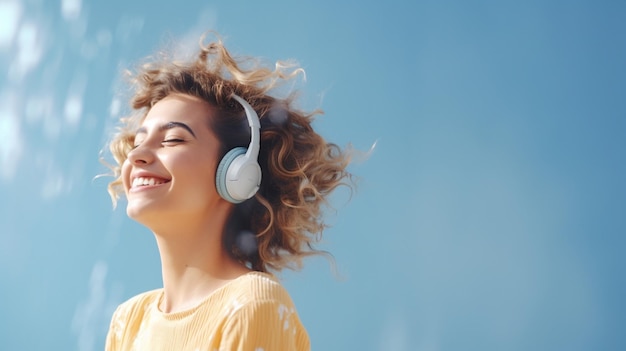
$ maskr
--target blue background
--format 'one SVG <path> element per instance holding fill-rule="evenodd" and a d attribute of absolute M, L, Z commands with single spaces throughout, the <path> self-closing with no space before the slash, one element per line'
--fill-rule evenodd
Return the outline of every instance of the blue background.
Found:
<path fill-rule="evenodd" d="M 0 11 L 0 350 L 101 350 L 113 308 L 128 297 L 160 285 L 160 262 L 151 232 L 126 218 L 123 203 L 113 212 L 105 187 L 110 179 L 93 177 L 108 170 L 97 160 L 120 115 L 128 110 L 120 73 L 172 39 L 193 50 L 202 31 L 219 30 L 232 52 L 274 60 L 294 58 L 308 71 L 300 105 L 326 111 L 314 124 L 329 141 L 366 151 L 376 144 L 370 156 L 350 167 L 360 178 L 358 191 L 351 199 L 345 190 L 333 197 L 338 213 L 331 213 L 322 248 L 330 250 L 337 260 L 337 275 L 325 259 L 309 259 L 303 272 L 282 274 L 317 350 L 626 350 L 625 210 L 626 90 L 626 3 L 621 1 L 264 1 L 83 1 L 1 0 Z"/>

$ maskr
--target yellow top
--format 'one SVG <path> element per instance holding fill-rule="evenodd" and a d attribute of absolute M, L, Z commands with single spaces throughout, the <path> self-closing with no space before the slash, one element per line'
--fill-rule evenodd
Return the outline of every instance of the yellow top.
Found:
<path fill-rule="evenodd" d="M 288 293 L 272 275 L 259 272 L 252 272 L 241 276 L 218 289 L 197 306 L 189 310 L 175 313 L 162 313 L 158 307 L 163 294 L 163 289 L 154 290 L 135 296 L 119 306 L 113 316 L 106 342 L 106 351 L 129 350 L 147 350 L 151 351 L 166 350 L 257 351 L 310 350 L 309 338 L 299 319 L 293 303 Z"/>

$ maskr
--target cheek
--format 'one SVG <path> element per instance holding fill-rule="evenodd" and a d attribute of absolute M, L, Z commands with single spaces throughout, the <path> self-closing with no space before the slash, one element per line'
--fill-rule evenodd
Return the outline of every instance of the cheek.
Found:
<path fill-rule="evenodd" d="M 208 193 L 211 194 L 216 193 L 215 184 L 215 169 L 214 160 L 205 158 L 197 158 L 195 159 L 180 160 L 181 162 L 175 168 L 177 169 L 178 181 L 183 184 L 186 189 L 196 195 L 203 196 Z"/>

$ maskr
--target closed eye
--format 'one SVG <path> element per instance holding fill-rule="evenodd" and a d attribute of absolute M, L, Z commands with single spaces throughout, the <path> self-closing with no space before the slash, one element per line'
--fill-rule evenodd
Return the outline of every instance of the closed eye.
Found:
<path fill-rule="evenodd" d="M 186 142 L 184 141 L 186 140 L 177 138 L 173 138 L 171 139 L 167 139 L 162 141 L 163 144 L 176 144 Z"/>
<path fill-rule="evenodd" d="M 134 140 L 132 144 L 132 149 L 136 149 L 141 143 L 141 141 L 135 140 Z"/>

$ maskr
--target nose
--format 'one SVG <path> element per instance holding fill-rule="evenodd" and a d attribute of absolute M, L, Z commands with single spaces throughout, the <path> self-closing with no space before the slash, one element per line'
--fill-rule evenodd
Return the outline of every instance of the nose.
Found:
<path fill-rule="evenodd" d="M 128 160 L 133 164 L 139 165 L 144 164 L 148 164 L 154 161 L 154 155 L 152 150 L 146 145 L 148 143 L 142 143 L 136 147 L 131 150 L 128 154 Z"/>

